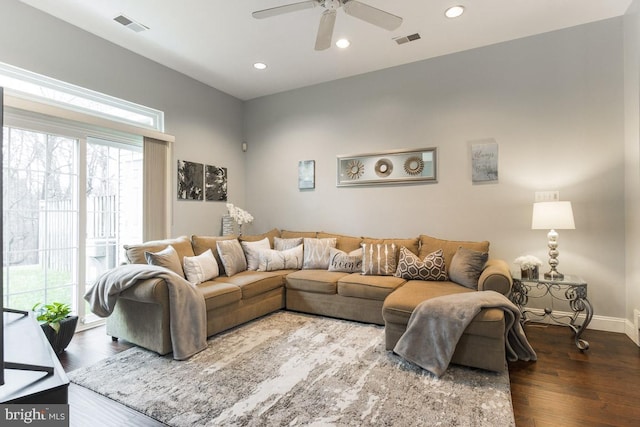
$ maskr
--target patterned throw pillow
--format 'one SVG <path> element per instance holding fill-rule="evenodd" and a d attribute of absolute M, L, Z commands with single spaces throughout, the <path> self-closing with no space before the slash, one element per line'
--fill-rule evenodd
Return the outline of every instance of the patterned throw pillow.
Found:
<path fill-rule="evenodd" d="M 184 272 L 177 252 L 170 244 L 166 248 L 158 252 L 145 252 L 144 254 L 148 264 L 167 268 L 180 276 L 184 278 Z"/>
<path fill-rule="evenodd" d="M 438 250 L 429 254 L 422 260 L 405 247 L 401 247 L 397 271 L 395 272 L 394 276 L 409 280 L 447 281 L 448 278 L 445 266 L 445 262 L 442 250 Z"/>
<path fill-rule="evenodd" d="M 396 254 L 397 248 L 395 244 L 367 243 L 362 243 L 363 254 L 362 273 L 364 275 L 393 275 L 396 270 Z"/>
<path fill-rule="evenodd" d="M 330 253 L 330 248 L 335 248 L 336 244 L 336 238 L 325 238 L 321 239 L 313 238 L 304 238 L 303 242 L 304 250 L 304 254 L 303 269 L 320 269 L 327 270 L 329 265 Z"/>
<path fill-rule="evenodd" d="M 246 258 L 247 266 L 247 270 L 254 271 L 258 269 L 260 251 L 271 249 L 269 240 L 266 236 L 264 239 L 256 241 L 244 241 L 240 242 Z"/>
<path fill-rule="evenodd" d="M 348 272 L 351 273 L 361 271 L 362 267 L 363 252 L 362 248 L 352 251 L 347 254 L 346 252 L 334 248 L 330 248 L 330 261 L 328 271 Z"/>
<path fill-rule="evenodd" d="M 481 274 L 488 259 L 488 253 L 474 250 L 463 247 L 459 247 L 452 259 L 449 271 L 450 278 L 453 282 L 472 289 L 477 289 L 478 285 L 478 281 Z"/>
<path fill-rule="evenodd" d="M 231 240 L 222 240 L 216 242 L 217 250 L 225 270 L 225 274 L 230 277 L 240 272 L 248 270 L 245 256 L 239 241 L 236 238 Z"/>
<path fill-rule="evenodd" d="M 274 249 L 278 251 L 282 251 L 294 248 L 304 243 L 302 237 L 296 238 L 286 238 L 274 237 Z"/>
<path fill-rule="evenodd" d="M 196 256 L 183 258 L 183 266 L 186 279 L 193 284 L 198 284 L 205 281 L 213 279 L 219 275 L 219 270 L 217 262 L 210 248 L 208 250 L 201 254 Z"/>
<path fill-rule="evenodd" d="M 260 253 L 258 271 L 270 271 L 292 269 L 301 269 L 303 264 L 303 245 L 301 244 L 296 247 L 282 251 L 274 250 L 265 250 Z"/>

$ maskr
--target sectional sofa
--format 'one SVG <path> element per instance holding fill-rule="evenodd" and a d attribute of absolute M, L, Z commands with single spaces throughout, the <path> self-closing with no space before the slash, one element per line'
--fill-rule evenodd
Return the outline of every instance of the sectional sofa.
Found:
<path fill-rule="evenodd" d="M 215 261 L 213 277 L 203 281 L 193 280 L 205 299 L 207 315 L 207 336 L 212 335 L 278 310 L 284 309 L 381 325 L 385 326 L 386 348 L 391 351 L 405 329 L 413 309 L 422 301 L 442 295 L 480 290 L 494 290 L 506 295 L 510 292 L 512 281 L 507 264 L 501 260 L 488 258 L 489 242 L 471 242 L 443 240 L 424 235 L 407 239 L 382 239 L 341 235 L 322 232 L 299 232 L 274 229 L 261 235 L 245 236 L 191 236 L 124 246 L 128 263 L 147 264 L 152 254 L 161 254 L 171 249 L 184 264 L 188 280 L 187 261 L 213 255 Z M 163 355 L 173 351 L 169 329 L 169 299 L 166 283 L 161 279 L 147 279 L 121 293 L 113 313 L 107 320 L 107 334 L 115 339 L 121 338 Z M 482 310 L 467 328 L 453 355 L 452 363 L 502 372 L 505 368 L 505 323 L 503 310 L 491 308 Z M 463 250 L 476 256 L 474 269 L 469 258 L 461 255 Z M 200 268 L 190 275 L 203 273 Z"/>

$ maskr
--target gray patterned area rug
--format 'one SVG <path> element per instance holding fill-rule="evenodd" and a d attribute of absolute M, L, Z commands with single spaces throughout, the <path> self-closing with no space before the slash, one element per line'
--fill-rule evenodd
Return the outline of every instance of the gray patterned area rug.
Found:
<path fill-rule="evenodd" d="M 485 371 L 453 366 L 439 379 L 384 349 L 384 329 L 380 326 L 280 311 L 209 339 L 207 349 L 186 361 L 178 361 L 135 347 L 99 362 L 95 365 L 70 372 L 71 381 L 110 398 L 171 426 L 329 426 L 379 426 L 515 426 L 511 401 L 508 373 L 498 374 Z"/>

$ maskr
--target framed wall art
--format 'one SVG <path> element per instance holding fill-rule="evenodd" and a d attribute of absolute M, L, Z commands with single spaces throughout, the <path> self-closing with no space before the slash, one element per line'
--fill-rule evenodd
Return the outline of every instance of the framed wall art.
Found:
<path fill-rule="evenodd" d="M 180 160 L 178 160 L 177 171 L 177 196 L 178 200 L 203 200 L 203 164 Z"/>
<path fill-rule="evenodd" d="M 355 155 L 345 155 L 337 156 L 337 187 L 344 186 L 425 182 L 437 182 L 437 148 L 424 148 L 423 149 L 401 150 Z"/>
<path fill-rule="evenodd" d="M 479 183 L 494 182 L 498 181 L 498 145 L 495 141 L 491 140 L 492 141 L 473 143 L 471 145 L 471 156 L 472 178 L 472 183 Z"/>
<path fill-rule="evenodd" d="M 207 201 L 227 201 L 227 183 L 228 179 L 227 172 L 227 168 L 210 165 L 205 165 L 205 197 Z"/>
<path fill-rule="evenodd" d="M 298 167 L 298 188 L 302 190 L 303 189 L 315 189 L 315 160 L 307 160 L 305 161 L 300 161 Z"/>

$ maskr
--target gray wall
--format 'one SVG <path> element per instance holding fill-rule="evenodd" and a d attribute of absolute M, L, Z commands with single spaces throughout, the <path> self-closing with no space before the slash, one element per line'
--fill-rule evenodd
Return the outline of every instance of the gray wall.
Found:
<path fill-rule="evenodd" d="M 633 319 L 633 309 L 640 309 L 640 255 L 640 113 L 640 0 L 634 0 L 624 20 L 625 36 L 625 130 L 626 190 L 626 244 L 627 304 L 626 315 L 627 319 Z M 637 337 L 638 332 L 635 326 L 631 335 Z"/>
<path fill-rule="evenodd" d="M 248 143 L 246 174 L 248 207 L 257 219 L 254 227 L 263 231 L 271 227 L 320 230 L 367 236 L 415 236 L 422 233 L 448 239 L 491 240 L 491 255 L 512 262 L 518 255 L 533 254 L 546 261 L 546 231 L 529 229 L 535 190 L 559 190 L 561 199 L 572 201 L 577 229 L 560 231 L 560 271 L 583 275 L 589 282 L 589 295 L 599 316 L 625 317 L 625 249 L 623 81 L 623 20 L 619 18 L 540 35 L 252 100 L 245 104 L 245 138 Z M 336 155 L 437 146 L 439 151 L 439 180 L 438 184 L 336 188 Z M 473 185 L 471 181 L 469 142 L 491 138 L 499 143 L 499 184 Z M 297 161 L 316 160 L 316 190 L 297 190 Z"/>
<path fill-rule="evenodd" d="M 14 0 L 2 0 L 0 15 L 5 18 L 0 26 L 0 61 L 94 90 L 164 111 L 167 133 L 175 136 L 172 165 L 173 185 L 173 216 L 172 235 L 193 234 L 218 234 L 221 228 L 220 219 L 227 207 L 221 202 L 191 202 L 175 200 L 175 180 L 177 160 L 187 160 L 227 167 L 230 175 L 229 196 L 235 203 L 242 204 L 244 200 L 244 158 L 241 150 L 243 103 L 239 100 L 52 17 Z"/>

